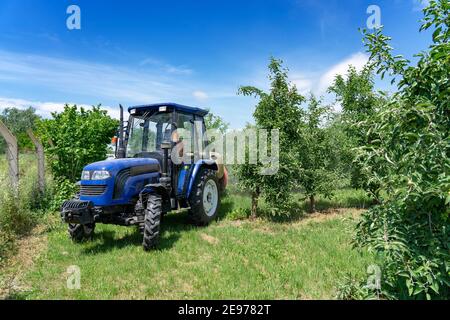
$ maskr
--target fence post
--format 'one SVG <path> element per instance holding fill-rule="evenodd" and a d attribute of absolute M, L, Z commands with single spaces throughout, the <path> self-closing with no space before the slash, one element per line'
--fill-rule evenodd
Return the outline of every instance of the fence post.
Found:
<path fill-rule="evenodd" d="M 7 145 L 7 152 L 6 154 L 9 165 L 9 174 L 12 186 L 17 194 L 19 183 L 19 153 L 17 140 L 15 136 L 11 133 L 4 123 L 0 119 L 0 133 L 6 141 Z"/>
<path fill-rule="evenodd" d="M 38 160 L 38 184 L 40 192 L 43 193 L 45 192 L 45 162 L 44 149 L 42 144 L 38 138 L 36 137 L 31 129 L 27 129 L 27 133 L 35 146 Z"/>

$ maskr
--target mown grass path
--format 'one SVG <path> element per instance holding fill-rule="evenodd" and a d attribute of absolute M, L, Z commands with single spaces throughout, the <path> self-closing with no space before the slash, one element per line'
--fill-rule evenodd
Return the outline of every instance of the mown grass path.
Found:
<path fill-rule="evenodd" d="M 133 228 L 99 225 L 93 241 L 81 244 L 74 244 L 68 239 L 63 225 L 47 235 L 47 246 L 34 263 L 20 278 L 22 290 L 10 294 L 10 298 L 27 299 L 241 299 L 328 299 L 334 297 L 337 283 L 349 272 L 359 276 L 373 260 L 368 253 L 359 253 L 351 248 L 350 242 L 359 211 L 350 208 L 328 215 L 320 214 L 294 222 L 280 223 L 261 220 L 253 221 L 219 221 L 206 228 L 196 228 L 185 224 L 185 213 L 174 213 L 165 217 L 159 251 L 147 253 L 141 249 L 141 235 Z M 67 289 L 67 267 L 77 265 L 81 271 L 81 290 Z"/>

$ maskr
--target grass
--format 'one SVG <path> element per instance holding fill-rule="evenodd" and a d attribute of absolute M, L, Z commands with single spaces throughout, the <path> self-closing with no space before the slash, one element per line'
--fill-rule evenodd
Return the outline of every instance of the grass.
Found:
<path fill-rule="evenodd" d="M 348 273 L 360 275 L 374 259 L 366 253 L 361 254 L 351 249 L 350 241 L 357 216 L 354 209 L 341 215 L 319 216 L 282 224 L 264 220 L 250 221 L 236 221 L 222 220 L 206 228 L 195 228 L 185 224 L 185 213 L 174 213 L 165 217 L 160 250 L 148 253 L 141 249 L 141 235 L 133 228 L 99 225 L 93 241 L 75 245 L 69 240 L 62 226 L 47 235 L 48 247 L 30 270 L 25 273 L 23 281 L 27 290 L 10 295 L 10 298 L 25 299 L 239 299 L 330 299 L 336 295 L 335 289 L 339 281 Z M 73 264 L 81 269 L 81 290 L 71 290 L 66 288 L 67 270 Z"/>
<path fill-rule="evenodd" d="M 34 177 L 37 175 L 36 168 L 37 168 L 35 155 L 21 154 L 19 158 L 19 164 L 21 181 L 19 190 L 20 198 L 24 202 L 19 202 L 12 191 L 8 174 L 8 163 L 4 154 L 0 154 L 0 265 L 4 264 L 6 260 L 14 253 L 16 248 L 15 243 L 18 238 L 26 234 L 32 226 L 33 220 L 30 215 L 24 204 L 27 204 L 32 197 L 32 191 L 35 187 Z"/>
<path fill-rule="evenodd" d="M 352 190 L 337 191 L 331 200 L 317 198 L 317 207 L 324 212 L 313 215 L 305 214 L 306 204 L 297 194 L 299 214 L 290 219 L 259 219 L 251 222 L 241 213 L 249 211 L 250 199 L 246 194 L 231 194 L 223 199 L 219 220 L 206 228 L 195 228 L 186 223 L 186 214 L 182 212 L 172 213 L 164 218 L 159 250 L 145 253 L 141 246 L 142 237 L 134 228 L 98 225 L 93 241 L 77 244 L 71 243 L 64 227 L 57 216 L 51 216 L 28 236 L 17 239 L 17 252 L 0 271 L 0 298 L 23 299 L 286 299 L 333 299 L 336 295 L 336 287 L 347 274 L 363 277 L 368 265 L 374 263 L 374 258 L 366 252 L 361 253 L 351 249 L 351 240 L 361 208 L 365 208 L 369 202 L 363 192 Z M 81 290 L 67 289 L 68 267 L 79 266 L 81 273 Z M 21 156 L 22 168 L 30 168 L 21 174 L 31 181 L 35 165 L 25 165 L 34 160 L 34 156 Z M 0 174 L 7 170 L 5 163 L 0 161 Z M 266 206 L 261 203 L 262 212 Z"/>

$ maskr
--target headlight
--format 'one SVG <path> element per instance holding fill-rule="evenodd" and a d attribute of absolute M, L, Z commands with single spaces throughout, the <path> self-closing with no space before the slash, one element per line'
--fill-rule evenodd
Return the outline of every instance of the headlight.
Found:
<path fill-rule="evenodd" d="M 83 171 L 81 176 L 81 180 L 90 180 L 90 172 L 88 171 Z"/>
<path fill-rule="evenodd" d="M 101 171 L 94 171 L 92 175 L 92 179 L 90 180 L 104 180 L 110 178 L 110 173 L 107 171 L 103 170 Z"/>

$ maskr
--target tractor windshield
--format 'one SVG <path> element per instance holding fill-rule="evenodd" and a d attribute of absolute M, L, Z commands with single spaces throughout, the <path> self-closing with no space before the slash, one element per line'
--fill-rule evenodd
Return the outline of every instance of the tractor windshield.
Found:
<path fill-rule="evenodd" d="M 158 152 L 161 150 L 161 143 L 164 141 L 170 141 L 171 137 L 171 129 L 172 120 L 171 122 L 172 114 L 170 113 L 161 113 L 157 112 L 152 114 L 145 114 L 141 116 L 130 116 L 130 127 L 127 146 L 127 158 L 140 157 L 145 157 L 145 153 Z"/>

